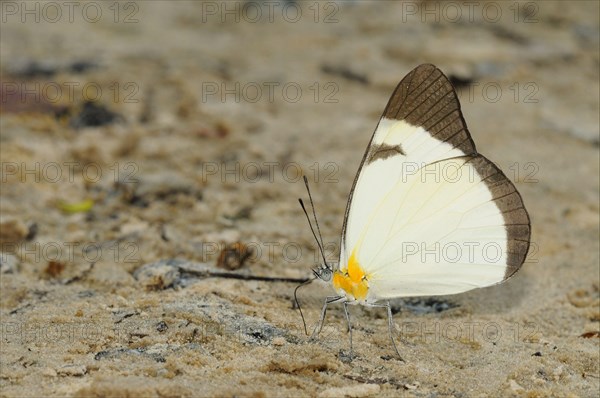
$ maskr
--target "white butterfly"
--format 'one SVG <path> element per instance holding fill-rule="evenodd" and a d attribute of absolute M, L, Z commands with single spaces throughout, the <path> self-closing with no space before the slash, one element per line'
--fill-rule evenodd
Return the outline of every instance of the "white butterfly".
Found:
<path fill-rule="evenodd" d="M 399 83 L 388 103 L 368 146 L 350 192 L 343 225 L 339 262 L 336 268 L 326 262 L 312 271 L 318 279 L 331 283 L 337 294 L 326 298 L 314 336 L 320 333 L 328 304 L 342 301 L 350 332 L 350 344 L 352 348 L 352 336 L 347 304 L 355 304 L 387 308 L 390 336 L 399 356 L 393 337 L 392 311 L 388 300 L 400 297 L 454 294 L 503 282 L 515 273 L 525 260 L 530 244 L 530 219 L 516 188 L 497 166 L 477 152 L 461 112 L 456 92 L 447 77 L 434 65 L 424 64 L 415 68 Z"/>

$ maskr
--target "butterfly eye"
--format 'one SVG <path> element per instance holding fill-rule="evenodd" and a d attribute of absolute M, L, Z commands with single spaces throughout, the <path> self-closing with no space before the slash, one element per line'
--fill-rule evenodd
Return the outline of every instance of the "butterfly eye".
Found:
<path fill-rule="evenodd" d="M 321 267 L 317 269 L 313 269 L 313 272 L 316 277 L 326 282 L 330 281 L 332 277 L 332 273 L 330 269 L 325 267 Z"/>

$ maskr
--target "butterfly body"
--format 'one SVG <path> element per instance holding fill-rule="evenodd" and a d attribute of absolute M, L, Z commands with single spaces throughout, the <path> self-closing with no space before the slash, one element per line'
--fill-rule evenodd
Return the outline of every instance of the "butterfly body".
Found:
<path fill-rule="evenodd" d="M 332 281 L 333 287 L 339 295 L 345 296 L 347 302 L 354 303 L 363 303 L 367 302 L 369 291 L 369 280 L 371 276 L 364 271 L 358 262 L 354 254 L 350 258 L 346 267 L 334 271 Z"/>

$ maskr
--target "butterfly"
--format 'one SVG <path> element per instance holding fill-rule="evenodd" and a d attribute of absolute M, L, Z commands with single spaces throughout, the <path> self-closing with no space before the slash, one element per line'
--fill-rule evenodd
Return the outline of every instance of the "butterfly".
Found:
<path fill-rule="evenodd" d="M 337 294 L 326 298 L 313 338 L 321 332 L 328 304 L 342 302 L 348 326 L 352 354 L 352 329 L 347 306 L 353 304 L 387 308 L 390 339 L 397 354 L 402 359 L 394 341 L 392 313 L 389 300 L 402 297 L 446 295 L 459 293 L 504 282 L 518 271 L 525 259 L 530 246 L 531 224 L 521 196 L 513 184 L 497 166 L 477 151 L 462 114 L 456 91 L 447 77 L 435 65 L 423 64 L 412 70 L 396 87 L 371 138 L 352 186 L 344 215 L 339 262 L 331 264 L 326 261 L 321 236 L 307 179 L 305 180 L 320 240 L 320 243 L 301 198 L 300 202 L 322 255 L 323 263 L 313 270 L 314 277 L 330 284 Z"/>

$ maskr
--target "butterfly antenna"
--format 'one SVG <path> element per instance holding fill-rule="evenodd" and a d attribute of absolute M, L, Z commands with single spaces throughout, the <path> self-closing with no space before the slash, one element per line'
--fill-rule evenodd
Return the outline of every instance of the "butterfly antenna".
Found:
<path fill-rule="evenodd" d="M 302 199 L 298 198 L 299 202 L 304 212 L 310 227 L 312 233 L 317 243 L 320 252 L 324 261 L 325 266 L 328 267 L 325 257 L 323 248 L 317 237 L 317 236 L 310 220 L 310 218 L 303 202 Z"/>
<path fill-rule="evenodd" d="M 302 312 L 301 307 L 298 300 L 297 293 L 298 289 L 303 286 L 307 284 L 312 282 L 315 278 L 312 278 L 302 283 L 295 288 L 294 293 L 294 298 L 296 305 L 298 308 L 302 319 L 305 332 L 306 335 L 308 335 L 307 325 L 306 324 L 305 319 Z"/>
<path fill-rule="evenodd" d="M 320 229 L 316 215 L 315 208 L 308 182 L 306 175 L 303 176 L 303 177 L 305 184 L 309 197 L 313 215 L 316 224 L 318 235 L 320 239 L 321 245 L 322 246 L 324 252 L 324 246 L 323 239 L 321 234 Z M 327 262 L 325 262 L 325 266 L 329 268 Z"/>

